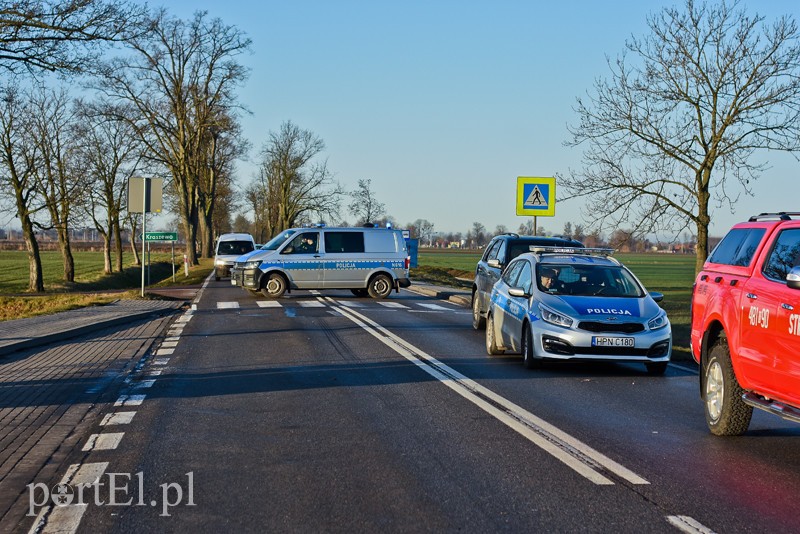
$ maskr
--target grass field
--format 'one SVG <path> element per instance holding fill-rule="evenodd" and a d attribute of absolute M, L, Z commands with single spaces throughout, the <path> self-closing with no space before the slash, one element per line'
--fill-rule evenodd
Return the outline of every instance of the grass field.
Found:
<path fill-rule="evenodd" d="M 27 294 L 29 271 L 27 253 L 23 251 L 10 251 L 2 250 L 0 254 L 0 320 L 28 317 L 72 309 L 90 305 L 104 304 L 120 298 L 136 298 L 140 297 L 141 277 L 141 267 L 132 265 L 133 254 L 123 256 L 126 263 L 124 270 L 108 275 L 103 273 L 103 257 L 101 252 L 75 252 L 75 283 L 68 286 L 63 280 L 63 264 L 60 252 L 45 251 L 41 252 L 45 294 Z M 190 269 L 188 278 L 184 274 L 181 264 L 176 265 L 176 282 L 172 281 L 171 254 L 152 254 L 148 287 L 159 287 L 173 285 L 188 285 L 201 283 L 213 268 L 213 259 L 202 259 L 199 265 Z"/>

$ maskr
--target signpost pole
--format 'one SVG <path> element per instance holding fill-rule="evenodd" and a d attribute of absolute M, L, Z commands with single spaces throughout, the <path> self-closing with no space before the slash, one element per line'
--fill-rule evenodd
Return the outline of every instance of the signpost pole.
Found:
<path fill-rule="evenodd" d="M 143 190 L 143 202 L 142 213 L 143 217 L 142 236 L 141 281 L 141 297 L 145 297 L 145 266 L 144 264 L 146 260 L 145 254 L 146 236 L 147 190 L 147 178 L 142 179 L 144 183 Z"/>
<path fill-rule="evenodd" d="M 175 281 L 175 258 L 174 247 L 175 241 L 171 241 L 171 250 L 172 262 L 171 260 L 172 266 L 172 279 L 174 283 Z"/>
<path fill-rule="evenodd" d="M 534 220 L 534 227 L 533 236 L 537 236 L 538 228 L 537 216 L 535 214 L 533 218 Z"/>

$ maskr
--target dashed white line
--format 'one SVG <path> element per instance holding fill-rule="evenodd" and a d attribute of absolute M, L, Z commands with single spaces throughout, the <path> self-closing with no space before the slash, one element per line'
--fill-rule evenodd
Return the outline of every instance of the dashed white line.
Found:
<path fill-rule="evenodd" d="M 118 447 L 125 434 L 121 432 L 119 433 L 109 433 L 93 434 L 88 438 L 87 442 L 82 449 L 84 452 L 100 450 L 112 450 Z"/>
<path fill-rule="evenodd" d="M 115 407 L 132 406 L 137 406 L 142 404 L 146 397 L 146 395 L 142 394 L 122 394 L 117 400 L 114 405 Z"/>
<path fill-rule="evenodd" d="M 78 529 L 82 516 L 87 508 L 87 504 L 69 504 L 71 505 L 54 507 L 50 505 L 42 508 L 28 534 L 43 533 L 74 533 Z M 108 462 L 97 462 L 99 463 L 75 464 L 70 465 L 60 484 L 68 484 L 72 486 L 95 484 L 108 468 Z"/>
<path fill-rule="evenodd" d="M 166 348 L 164 349 L 158 349 L 155 354 L 158 356 L 162 356 L 171 355 L 173 354 L 175 349 L 173 348 Z"/>
<path fill-rule="evenodd" d="M 452 308 L 445 307 L 438 304 L 430 303 L 418 303 L 419 306 L 426 308 L 430 310 L 445 311 L 452 311 Z"/>
<path fill-rule="evenodd" d="M 170 358 L 155 358 L 152 364 L 158 366 L 166 366 L 169 362 Z"/>
<path fill-rule="evenodd" d="M 142 389 L 149 388 L 153 386 L 155 382 L 155 379 L 150 379 L 146 380 L 142 380 L 136 383 L 131 387 L 134 389 Z"/>
<path fill-rule="evenodd" d="M 133 418 L 137 412 L 116 412 L 112 413 L 106 414 L 100 424 L 102 426 L 121 425 L 130 424 Z"/>

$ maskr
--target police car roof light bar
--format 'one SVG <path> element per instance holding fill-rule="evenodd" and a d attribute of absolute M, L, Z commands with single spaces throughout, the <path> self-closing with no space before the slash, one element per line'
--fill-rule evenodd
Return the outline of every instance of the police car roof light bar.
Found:
<path fill-rule="evenodd" d="M 531 245 L 529 248 L 530 251 L 537 254 L 564 254 L 587 255 L 596 255 L 611 256 L 616 251 L 611 248 L 590 248 L 568 247 L 547 247 Z"/>

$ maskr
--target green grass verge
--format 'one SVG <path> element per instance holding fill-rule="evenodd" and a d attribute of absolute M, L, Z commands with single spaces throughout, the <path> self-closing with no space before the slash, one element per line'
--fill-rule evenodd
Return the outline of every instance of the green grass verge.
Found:
<path fill-rule="evenodd" d="M 0 315 L 0 321 L 58 312 L 90 305 L 102 305 L 121 298 L 140 298 L 142 275 L 141 267 L 132 264 L 133 254 L 125 254 L 126 265 L 122 271 L 109 274 L 103 273 L 104 264 L 101 252 L 75 252 L 75 284 L 63 283 L 63 264 L 60 252 L 45 251 L 41 253 L 46 293 L 40 295 L 26 294 L 28 283 L 28 262 L 27 253 L 23 251 L 0 251 L 0 303 L 3 309 Z M 147 287 L 169 287 L 201 284 L 213 269 L 213 259 L 200 259 L 200 265 L 190 268 L 188 278 L 181 263 L 176 265 L 174 282 L 171 255 L 166 253 L 155 254 L 151 254 L 151 265 L 145 272 Z"/>

